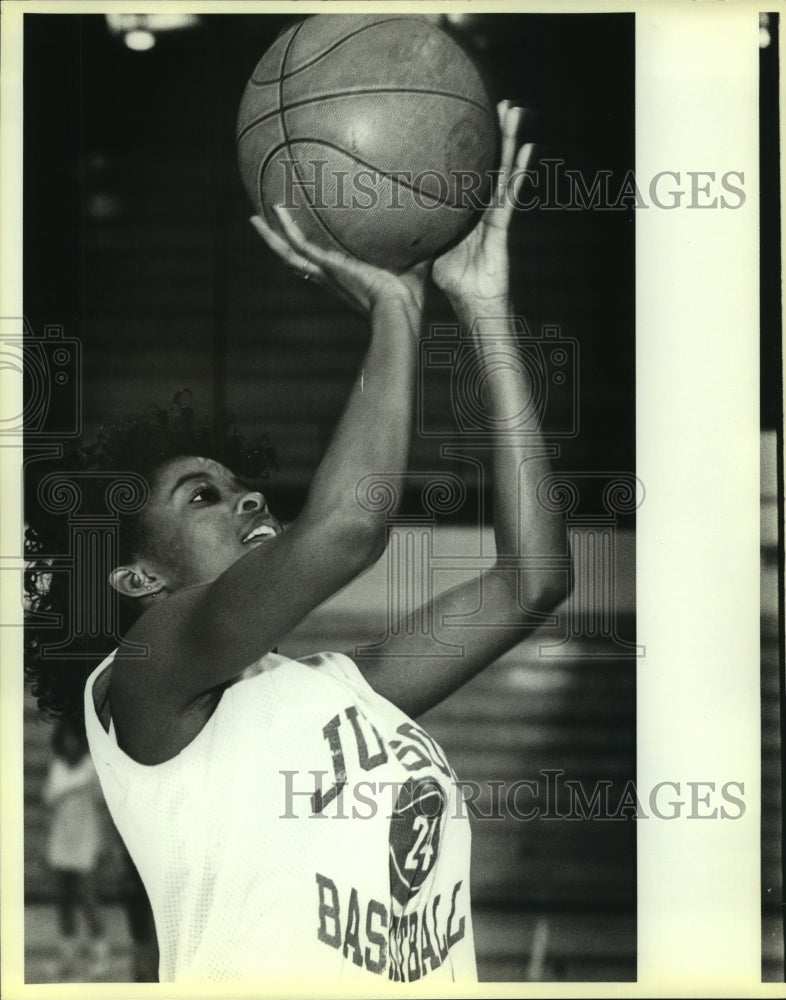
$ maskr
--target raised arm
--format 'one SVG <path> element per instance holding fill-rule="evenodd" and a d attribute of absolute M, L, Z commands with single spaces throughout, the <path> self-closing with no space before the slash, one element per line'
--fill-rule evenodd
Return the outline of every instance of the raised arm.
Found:
<path fill-rule="evenodd" d="M 564 598 L 570 585 L 564 520 L 543 508 L 537 498 L 538 483 L 549 470 L 549 449 L 535 425 L 520 433 L 491 432 L 486 453 L 494 500 L 495 565 L 481 573 L 479 580 L 455 587 L 433 600 L 427 613 L 439 638 L 460 648 L 455 655 L 445 656 L 445 648 L 419 630 L 402 629 L 398 637 L 386 643 L 384 656 L 358 657 L 358 662 L 372 687 L 413 716 L 438 702 L 526 636 L 522 626 L 535 624 Z M 505 101 L 500 107 L 503 144 L 498 195 L 480 223 L 465 240 L 434 263 L 433 277 L 449 298 L 465 331 L 471 330 L 489 426 L 504 429 L 515 425 L 515 416 L 531 411 L 532 384 L 514 346 L 499 351 L 507 336 L 514 345 L 515 321 L 509 286 L 507 236 L 514 203 L 507 188 L 515 167 L 524 171 L 532 147 L 524 146 L 515 157 L 519 109 L 510 109 Z M 444 622 L 450 617 L 475 613 L 471 626 Z"/>
<path fill-rule="evenodd" d="M 385 550 L 385 516 L 365 509 L 356 498 L 356 485 L 366 476 L 381 469 L 404 470 L 408 457 L 418 336 L 421 322 L 425 265 L 397 276 L 333 252 L 320 251 L 306 243 L 285 213 L 281 218 L 285 240 L 258 219 L 252 221 L 265 240 L 290 266 L 337 291 L 370 317 L 371 335 L 368 349 L 329 447 L 315 475 L 303 511 L 286 531 L 242 554 L 216 578 L 192 587 L 170 588 L 164 571 L 153 577 L 164 599 L 155 602 L 128 634 L 129 641 L 148 644 L 150 658 L 137 660 L 118 654 L 123 668 L 113 672 L 111 702 L 130 723 L 136 710 L 150 710 L 175 717 L 190 709 L 196 698 L 211 693 L 270 650 L 307 614 L 366 568 Z M 210 502 L 225 505 L 220 515 L 247 532 L 251 511 L 264 510 L 264 499 L 238 486 Z M 183 518 L 191 517 L 194 510 L 184 505 Z"/>

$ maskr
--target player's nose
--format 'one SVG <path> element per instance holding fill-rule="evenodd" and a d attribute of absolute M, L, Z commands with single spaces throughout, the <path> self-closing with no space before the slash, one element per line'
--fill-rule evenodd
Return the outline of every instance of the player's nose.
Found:
<path fill-rule="evenodd" d="M 246 513 L 258 511 L 262 512 L 266 510 L 266 502 L 264 496 L 258 491 L 246 492 L 239 498 L 237 508 L 238 513 Z"/>

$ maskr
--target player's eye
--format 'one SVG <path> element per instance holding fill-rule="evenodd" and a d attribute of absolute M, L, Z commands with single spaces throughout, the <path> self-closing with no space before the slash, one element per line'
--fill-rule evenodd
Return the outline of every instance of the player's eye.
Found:
<path fill-rule="evenodd" d="M 190 494 L 189 503 L 194 504 L 201 504 L 217 502 L 220 498 L 218 490 L 215 487 L 208 484 L 201 484 Z"/>

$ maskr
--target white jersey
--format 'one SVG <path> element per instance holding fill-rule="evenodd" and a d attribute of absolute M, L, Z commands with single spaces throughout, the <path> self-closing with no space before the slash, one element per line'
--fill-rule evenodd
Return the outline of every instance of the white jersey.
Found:
<path fill-rule="evenodd" d="M 381 977 L 396 982 L 476 979 L 469 892 L 470 830 L 455 777 L 438 745 L 411 719 L 371 689 L 352 660 L 340 653 L 324 653 L 296 661 L 270 652 L 225 690 L 215 711 L 194 740 L 171 760 L 152 766 L 138 764 L 118 748 L 111 722 L 107 733 L 96 712 L 92 688 L 113 660 L 104 661 L 88 681 L 85 704 L 88 740 L 109 809 L 144 882 L 152 905 L 160 945 L 160 980 L 228 980 L 262 976 Z"/>

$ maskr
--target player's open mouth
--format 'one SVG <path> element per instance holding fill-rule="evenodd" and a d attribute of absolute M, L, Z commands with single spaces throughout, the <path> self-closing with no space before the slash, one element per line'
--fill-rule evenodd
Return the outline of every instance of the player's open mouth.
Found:
<path fill-rule="evenodd" d="M 255 527 L 244 536 L 241 541 L 245 544 L 255 541 L 260 541 L 275 537 L 277 533 L 275 528 L 269 524 L 263 524 Z"/>

